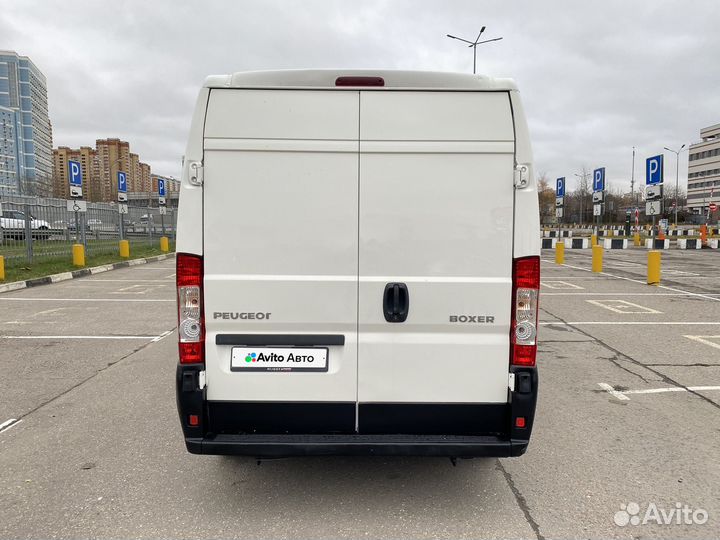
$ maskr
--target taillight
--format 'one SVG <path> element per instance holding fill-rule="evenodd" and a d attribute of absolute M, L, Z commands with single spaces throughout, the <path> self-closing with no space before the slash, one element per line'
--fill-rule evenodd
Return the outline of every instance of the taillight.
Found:
<path fill-rule="evenodd" d="M 540 259 L 536 256 L 513 259 L 513 299 L 511 329 L 511 364 L 519 366 L 535 366 L 537 346 L 537 326 L 538 298 L 540 282 Z"/>
<path fill-rule="evenodd" d="M 204 342 L 205 336 L 202 287 L 203 275 L 203 261 L 202 256 L 180 253 L 176 257 L 176 275 L 178 310 L 179 357 L 180 363 L 186 364 L 193 363 L 204 363 Z"/>

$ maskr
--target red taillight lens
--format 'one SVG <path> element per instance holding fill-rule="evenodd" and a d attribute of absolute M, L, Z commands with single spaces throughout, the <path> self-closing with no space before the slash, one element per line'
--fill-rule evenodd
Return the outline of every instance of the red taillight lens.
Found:
<path fill-rule="evenodd" d="M 540 259 L 536 256 L 515 259 L 513 263 L 512 314 L 510 339 L 511 343 L 511 365 L 535 367 L 537 346 L 537 323 L 538 301 L 540 281 Z"/>
<path fill-rule="evenodd" d="M 179 360 L 182 364 L 198 363 L 204 363 L 204 345 L 205 337 L 202 281 L 203 283 L 203 263 L 202 256 L 179 253 L 176 259 L 176 273 L 178 312 Z"/>

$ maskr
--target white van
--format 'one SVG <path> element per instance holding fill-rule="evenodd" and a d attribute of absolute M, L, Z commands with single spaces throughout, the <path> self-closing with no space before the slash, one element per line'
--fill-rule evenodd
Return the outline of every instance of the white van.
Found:
<path fill-rule="evenodd" d="M 539 387 L 535 363 L 540 244 L 538 202 L 526 119 L 513 81 L 464 74 L 427 72 L 303 70 L 241 73 L 207 78 L 197 101 L 184 162 L 177 230 L 177 273 L 180 355 L 177 371 L 177 402 L 187 448 L 191 453 L 248 455 L 259 457 L 344 454 L 478 456 L 517 456 L 527 450 Z"/>

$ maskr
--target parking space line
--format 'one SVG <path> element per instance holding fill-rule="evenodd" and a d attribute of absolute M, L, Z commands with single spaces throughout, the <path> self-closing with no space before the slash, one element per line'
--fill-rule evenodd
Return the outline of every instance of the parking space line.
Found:
<path fill-rule="evenodd" d="M 720 386 L 699 386 L 677 387 L 666 387 L 649 389 L 633 390 L 625 390 L 621 391 L 617 390 L 607 383 L 597 383 L 601 388 L 613 396 L 622 401 L 626 401 L 630 399 L 627 395 L 658 394 L 662 393 L 683 392 L 720 391 Z"/>
<path fill-rule="evenodd" d="M 551 289 L 583 289 L 585 288 L 571 283 L 559 280 L 549 280 L 547 281 L 541 281 L 541 285 Z"/>
<path fill-rule="evenodd" d="M 720 301 L 720 298 L 713 297 L 706 294 L 694 293 L 673 287 L 671 287 L 660 285 L 656 285 L 656 287 L 671 291 L 685 293 L 690 296 L 704 298 L 715 301 Z M 641 280 L 616 275 L 605 272 L 602 272 L 598 275 L 608 276 L 614 278 L 632 282 L 644 285 L 646 285 L 646 282 Z M 591 269 L 564 264 L 564 266 L 586 272 L 591 272 Z M 551 260 L 546 262 L 552 262 Z"/>
<path fill-rule="evenodd" d="M 163 339 L 167 336 L 174 332 L 175 329 L 173 327 L 173 329 L 166 331 L 152 339 L 152 342 L 157 342 Z"/>
<path fill-rule="evenodd" d="M 659 296 L 663 297 L 668 296 L 676 297 L 693 296 L 685 293 L 658 293 L 648 292 L 644 293 L 640 292 L 636 293 L 632 292 L 591 292 L 587 291 L 585 292 L 542 292 L 540 296 Z M 720 293 L 709 293 L 712 295 L 720 296 Z"/>
<path fill-rule="evenodd" d="M 174 281 L 170 279 L 105 279 L 95 278 L 93 279 L 87 279 L 79 281 L 79 283 L 96 282 L 109 282 L 132 283 L 166 283 Z"/>
<path fill-rule="evenodd" d="M 696 341 L 715 348 L 720 349 L 720 343 L 709 341 L 711 339 L 720 339 L 720 335 L 697 336 L 695 335 L 684 335 L 683 337 Z"/>
<path fill-rule="evenodd" d="M 583 325 L 691 325 L 711 325 L 720 326 L 720 321 L 716 322 L 706 321 L 693 322 L 687 321 L 571 321 L 567 322 L 540 322 L 539 325 L 560 325 L 564 326 Z"/>
<path fill-rule="evenodd" d="M 57 302 L 173 302 L 177 301 L 174 299 L 149 299 L 127 298 L 47 298 L 25 297 L 6 297 L 0 296 L 0 301 L 22 301 L 29 302 L 34 301 Z"/>
<path fill-rule="evenodd" d="M 1 335 L 0 339 L 33 340 L 37 339 L 48 340 L 146 340 L 155 341 L 159 336 L 154 336 L 148 335 L 144 336 L 116 335 L 25 335 L 21 336 L 11 335 Z"/>
<path fill-rule="evenodd" d="M 625 314 L 661 314 L 662 312 L 636 304 L 622 300 L 586 300 L 586 302 L 598 306 L 616 313 Z"/>
<path fill-rule="evenodd" d="M 2 433 L 17 425 L 23 421 L 21 420 L 23 419 L 19 420 L 13 418 L 6 421 L 1 424 L 0 425 L 0 433 Z"/>

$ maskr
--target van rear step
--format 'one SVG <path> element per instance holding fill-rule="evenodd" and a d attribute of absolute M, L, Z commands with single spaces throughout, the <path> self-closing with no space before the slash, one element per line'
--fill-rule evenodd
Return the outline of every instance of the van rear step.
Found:
<path fill-rule="evenodd" d="M 519 456 L 524 453 L 528 445 L 528 440 L 509 440 L 494 436 L 420 435 L 376 435 L 342 434 L 273 435 L 242 434 L 238 435 L 217 435 L 211 438 L 200 439 L 186 438 L 186 445 L 189 452 L 196 454 L 231 455 L 243 455 L 258 458 L 271 458 L 301 456 L 364 455 L 399 456 L 497 457 Z"/>

